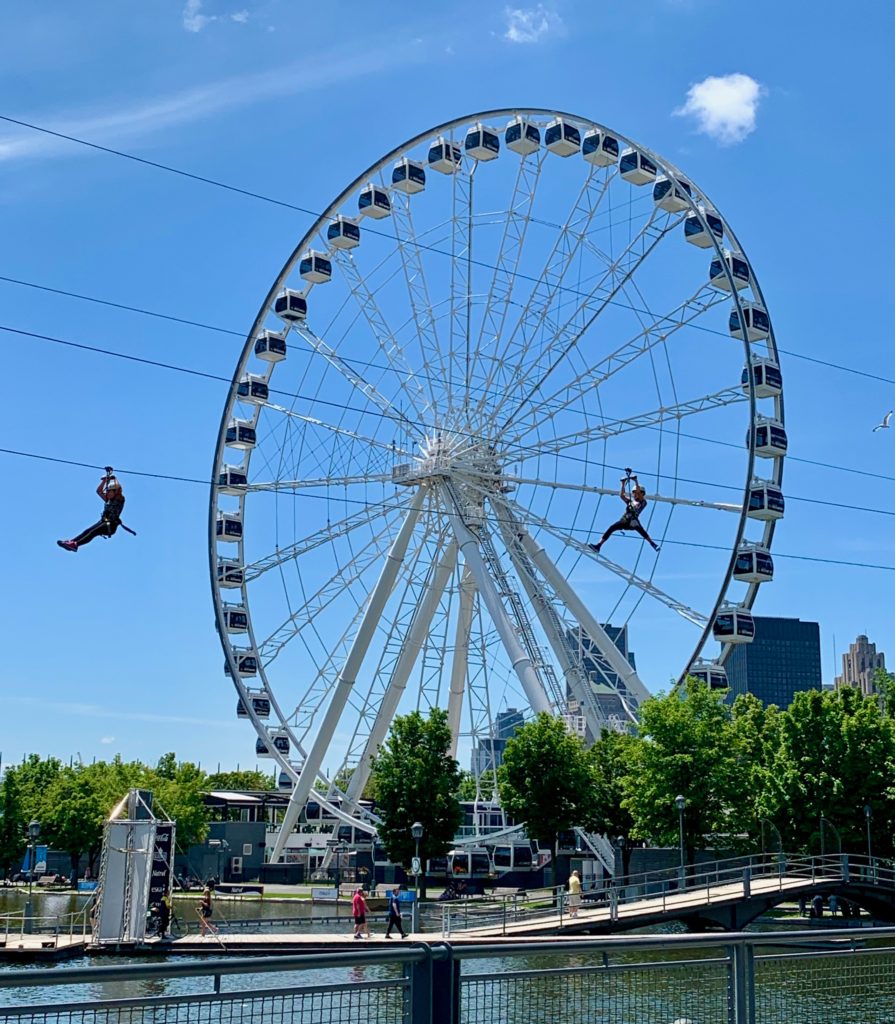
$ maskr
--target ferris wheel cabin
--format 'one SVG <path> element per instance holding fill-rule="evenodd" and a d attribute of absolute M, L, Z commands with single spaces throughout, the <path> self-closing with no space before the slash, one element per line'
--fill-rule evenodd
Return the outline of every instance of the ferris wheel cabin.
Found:
<path fill-rule="evenodd" d="M 733 286 L 737 291 L 750 286 L 751 282 L 748 262 L 740 255 L 726 252 L 723 259 L 715 258 L 710 265 L 709 280 L 712 286 L 725 291 L 732 291 L 731 283 L 728 277 L 728 272 L 733 281 Z"/>
<path fill-rule="evenodd" d="M 321 284 L 329 282 L 332 277 L 332 265 L 330 260 L 327 256 L 311 249 L 299 262 L 299 274 L 305 281 L 315 284 Z"/>
<path fill-rule="evenodd" d="M 269 718 L 271 709 L 271 704 L 269 696 L 262 690 L 254 691 L 249 689 L 247 693 L 252 709 L 257 717 L 263 719 Z M 249 714 L 246 705 L 240 697 L 237 703 L 237 717 L 244 718 L 248 718 Z"/>
<path fill-rule="evenodd" d="M 246 450 L 253 448 L 256 443 L 256 431 L 251 421 L 235 418 L 228 423 L 225 435 L 225 442 L 227 446 L 237 449 Z"/>
<path fill-rule="evenodd" d="M 581 135 L 578 128 L 566 120 L 560 117 L 555 119 L 548 124 L 545 130 L 545 145 L 548 150 L 556 155 L 563 157 L 568 157 L 581 150 Z"/>
<path fill-rule="evenodd" d="M 391 203 L 387 190 L 373 183 L 369 183 L 366 187 L 361 190 L 358 197 L 358 210 L 360 215 L 376 220 L 387 218 L 391 213 Z"/>
<path fill-rule="evenodd" d="M 757 398 L 767 398 L 776 397 L 783 393 L 782 374 L 777 363 L 767 358 L 753 357 L 749 366 L 743 368 L 741 379 L 742 390 L 748 395 L 750 387 L 750 366 L 752 381 Z"/>
<path fill-rule="evenodd" d="M 773 458 L 785 456 L 788 446 L 788 441 L 785 429 L 778 420 L 760 416 L 756 420 L 754 428 L 754 449 L 756 455 L 765 458 Z"/>
<path fill-rule="evenodd" d="M 785 500 L 781 488 L 773 482 L 753 478 L 749 491 L 747 511 L 747 517 L 762 521 L 778 520 L 784 516 L 785 508 Z"/>
<path fill-rule="evenodd" d="M 254 348 L 255 355 L 261 360 L 272 363 L 276 363 L 285 359 L 287 354 L 286 332 L 276 332 L 264 329 L 257 337 Z"/>
<path fill-rule="evenodd" d="M 748 609 L 741 605 L 733 605 L 725 602 L 721 607 L 715 618 L 712 628 L 714 638 L 722 643 L 735 644 L 752 642 L 755 632 L 754 620 Z"/>
<path fill-rule="evenodd" d="M 426 182 L 425 171 L 422 165 L 405 157 L 395 164 L 392 171 L 392 187 L 409 195 L 418 193 L 424 190 Z"/>
<path fill-rule="evenodd" d="M 620 176 L 626 181 L 638 187 L 655 181 L 658 175 L 658 169 L 655 163 L 638 150 L 630 148 L 622 153 L 619 163 Z"/>
<path fill-rule="evenodd" d="M 298 291 L 291 289 L 285 289 L 276 296 L 273 309 L 276 316 L 288 323 L 304 321 L 307 316 L 308 306 L 306 298 Z"/>
<path fill-rule="evenodd" d="M 274 756 L 273 750 L 282 755 L 288 757 L 290 750 L 290 743 L 288 734 L 270 729 L 268 741 L 258 737 L 256 740 L 256 756 L 269 757 Z"/>
<path fill-rule="evenodd" d="M 360 245 L 360 229 L 357 222 L 342 215 L 338 215 L 329 225 L 327 229 L 327 239 L 330 245 L 337 249 L 350 250 Z"/>
<path fill-rule="evenodd" d="M 224 465 L 218 477 L 218 488 L 221 493 L 232 495 L 237 495 L 242 494 L 247 483 L 247 477 L 244 469 L 240 466 L 236 466 Z"/>
<path fill-rule="evenodd" d="M 508 122 L 505 129 L 504 140 L 507 148 L 523 156 L 536 152 L 540 147 L 541 138 L 539 129 L 529 120 L 521 116 L 517 116 Z"/>
<path fill-rule="evenodd" d="M 223 615 L 226 630 L 230 633 L 245 633 L 248 629 L 248 615 L 247 610 L 244 605 L 238 604 L 224 604 L 223 609 Z"/>
<path fill-rule="evenodd" d="M 461 163 L 461 151 L 459 146 L 455 141 L 439 137 L 430 147 L 428 154 L 428 166 L 441 174 L 452 174 L 459 170 Z"/>
<path fill-rule="evenodd" d="M 758 303 L 743 302 L 743 320 L 745 324 L 745 334 L 749 341 L 761 340 L 769 337 L 770 331 L 770 321 L 766 310 Z M 739 311 L 735 305 L 731 311 L 728 323 L 729 333 L 735 338 L 743 341 L 744 333 L 740 323 Z"/>
<path fill-rule="evenodd" d="M 265 379 L 259 375 L 245 374 L 240 380 L 237 386 L 237 396 L 240 401 L 255 404 L 265 403 L 269 397 L 269 387 Z"/>
<path fill-rule="evenodd" d="M 244 581 L 244 569 L 240 562 L 229 559 L 218 559 L 216 567 L 216 575 L 218 586 L 224 588 L 233 589 L 241 587 Z"/>
<path fill-rule="evenodd" d="M 599 129 L 591 129 L 583 136 L 581 149 L 583 157 L 587 162 L 597 166 L 610 166 L 618 161 L 620 150 L 618 140 L 609 134 Z"/>
<path fill-rule="evenodd" d="M 658 207 L 672 213 L 682 212 L 689 208 L 692 189 L 688 182 L 680 180 L 676 183 L 666 177 L 659 177 L 656 182 L 653 189 L 653 199 Z"/>
<path fill-rule="evenodd" d="M 700 248 L 711 248 L 716 241 L 720 243 L 723 239 L 724 233 L 723 222 L 719 216 L 700 207 L 700 215 L 691 212 L 684 220 L 684 236 L 686 241 Z"/>
<path fill-rule="evenodd" d="M 773 581 L 774 569 L 773 561 L 769 550 L 762 545 L 747 543 L 742 544 L 738 550 L 733 573 L 733 578 L 738 581 L 749 583 L 761 583 Z"/>
<path fill-rule="evenodd" d="M 257 656 L 254 650 L 238 648 L 232 648 L 232 653 L 237 665 L 237 670 L 240 677 L 256 677 L 258 670 L 258 663 Z M 224 669 L 226 675 L 230 676 L 231 674 L 229 662 L 225 660 Z"/>
<path fill-rule="evenodd" d="M 708 685 L 710 689 L 728 689 L 727 673 L 723 665 L 701 659 L 697 659 L 690 668 L 688 675 Z"/>
<path fill-rule="evenodd" d="M 478 161 L 484 162 L 498 158 L 500 148 L 499 137 L 495 131 L 479 123 L 468 131 L 465 140 L 465 148 L 467 155 Z"/>

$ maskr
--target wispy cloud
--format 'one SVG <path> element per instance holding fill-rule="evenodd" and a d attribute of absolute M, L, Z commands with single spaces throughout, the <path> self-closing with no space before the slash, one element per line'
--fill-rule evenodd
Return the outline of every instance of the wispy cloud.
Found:
<path fill-rule="evenodd" d="M 389 42 L 372 40 L 370 45 L 354 48 L 341 46 L 305 60 L 269 70 L 217 80 L 207 84 L 137 102 L 127 106 L 94 112 L 74 111 L 46 119 L 38 113 L 23 118 L 68 135 L 104 145 L 122 145 L 149 138 L 163 131 L 273 99 L 302 94 L 417 62 L 425 57 L 425 47 L 393 36 Z M 57 138 L 23 129 L 0 135 L 0 163 L 26 159 L 68 156 L 89 151 Z"/>
<path fill-rule="evenodd" d="M 673 112 L 676 116 L 694 116 L 697 123 L 697 130 L 723 145 L 732 145 L 743 141 L 756 127 L 757 108 L 766 91 L 762 85 L 749 76 L 741 73 L 734 73 L 723 76 L 710 76 L 692 86 L 688 91 L 685 103 Z"/>
<path fill-rule="evenodd" d="M 21 705 L 38 706 L 45 712 L 68 716 L 152 723 L 188 725 L 206 725 L 224 728 L 229 728 L 234 724 L 232 720 L 213 720 L 205 718 L 144 712 L 130 712 L 88 703 L 64 702 L 57 702 L 28 697 L 6 696 L 6 703 L 16 703 Z M 114 742 L 114 737 L 103 738 L 101 742 Z"/>
<path fill-rule="evenodd" d="M 216 20 L 215 16 L 206 15 L 201 13 L 203 4 L 203 0 L 186 0 L 182 14 L 183 26 L 186 31 L 196 33 L 200 32 L 212 21 Z"/>
<path fill-rule="evenodd" d="M 100 743 L 106 745 L 110 744 L 114 742 L 115 738 L 116 737 L 108 735 L 100 738 Z"/>
<path fill-rule="evenodd" d="M 504 37 L 507 41 L 518 44 L 535 44 L 552 35 L 560 35 L 564 33 L 565 26 L 559 14 L 540 3 L 533 8 L 513 8 L 508 6 L 504 8 L 505 26 Z"/>
<path fill-rule="evenodd" d="M 250 15 L 248 10 L 245 9 L 232 13 L 230 17 L 232 21 L 242 24 L 246 23 L 249 19 Z"/>

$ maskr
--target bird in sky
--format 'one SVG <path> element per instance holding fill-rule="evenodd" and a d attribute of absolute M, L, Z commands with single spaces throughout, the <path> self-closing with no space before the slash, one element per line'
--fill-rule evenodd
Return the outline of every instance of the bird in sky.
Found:
<path fill-rule="evenodd" d="M 889 410 L 884 416 L 882 422 L 872 428 L 872 432 L 876 432 L 882 429 L 886 429 L 890 427 L 890 421 L 895 410 Z"/>

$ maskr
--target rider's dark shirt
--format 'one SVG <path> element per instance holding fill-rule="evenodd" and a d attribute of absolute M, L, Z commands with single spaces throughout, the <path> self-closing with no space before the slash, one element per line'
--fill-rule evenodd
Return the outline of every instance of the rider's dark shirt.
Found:
<path fill-rule="evenodd" d="M 627 506 L 623 518 L 630 520 L 637 519 L 646 506 L 646 501 L 643 499 L 637 501 L 632 498 L 627 501 Z"/>
<path fill-rule="evenodd" d="M 122 494 L 110 496 L 105 502 L 102 516 L 103 520 L 114 522 L 119 521 L 126 500 Z"/>

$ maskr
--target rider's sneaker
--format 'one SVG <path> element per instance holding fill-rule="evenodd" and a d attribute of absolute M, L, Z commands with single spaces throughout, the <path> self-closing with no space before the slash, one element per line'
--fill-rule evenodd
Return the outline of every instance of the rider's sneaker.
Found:
<path fill-rule="evenodd" d="M 78 545 L 72 540 L 57 540 L 57 545 L 66 550 L 72 552 L 76 552 L 78 549 Z"/>
<path fill-rule="evenodd" d="M 587 546 L 596 553 L 600 554 L 601 547 L 600 543 L 589 543 Z"/>

